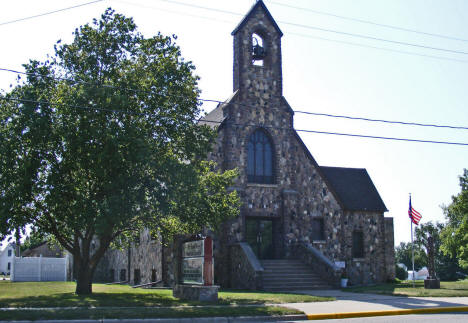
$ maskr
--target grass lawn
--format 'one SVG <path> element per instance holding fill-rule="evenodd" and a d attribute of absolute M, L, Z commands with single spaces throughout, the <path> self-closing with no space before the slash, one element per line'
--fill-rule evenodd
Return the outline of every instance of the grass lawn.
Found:
<path fill-rule="evenodd" d="M 219 292 L 219 301 L 215 303 L 204 303 L 178 300 L 172 296 L 172 289 L 134 289 L 125 285 L 115 285 L 93 284 L 93 294 L 88 296 L 80 296 L 73 294 L 76 286 L 74 282 L 20 282 L 0 281 L 0 307 L 27 308 L 45 308 L 58 307 L 53 309 L 27 309 L 7 311 L 0 311 L 0 319 L 13 319 L 17 320 L 61 318 L 66 319 L 91 318 L 95 319 L 104 318 L 120 318 L 193 317 L 234 316 L 244 316 L 302 314 L 295 310 L 274 306 L 263 306 L 263 304 L 297 302 L 331 301 L 335 299 L 297 294 L 256 292 L 227 290 Z M 260 305 L 256 306 L 218 306 L 220 305 Z M 77 307 L 74 309 L 60 309 L 60 307 Z M 210 307 L 191 307 L 189 306 L 204 305 Z"/>
<path fill-rule="evenodd" d="M 420 280 L 415 282 L 415 288 L 413 288 L 413 281 L 404 281 L 393 283 L 382 284 L 366 287 L 355 287 L 348 288 L 344 291 L 368 293 L 385 294 L 399 296 L 408 296 L 431 297 L 468 297 L 468 280 L 464 280 L 451 282 L 441 282 L 441 289 L 424 289 L 424 281 Z"/>
<path fill-rule="evenodd" d="M 181 307 L 165 308 L 151 307 L 129 308 L 98 308 L 94 309 L 88 308 L 66 309 L 23 310 L 7 311 L 0 311 L 0 320 L 37 320 L 60 319 L 121 319 L 125 318 L 129 319 L 160 318 L 208 317 L 263 316 L 302 314 L 302 312 L 293 309 L 274 306 L 250 307 L 227 307 L 214 306 L 212 307 Z"/>

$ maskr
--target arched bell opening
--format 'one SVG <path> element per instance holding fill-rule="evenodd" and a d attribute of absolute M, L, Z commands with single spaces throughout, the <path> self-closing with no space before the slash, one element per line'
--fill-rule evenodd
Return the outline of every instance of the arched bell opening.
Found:
<path fill-rule="evenodd" d="M 264 66 L 265 64 L 265 60 L 267 55 L 266 44 L 263 37 L 256 32 L 254 32 L 251 37 L 252 47 L 251 53 L 252 55 L 252 64 L 256 66 Z"/>

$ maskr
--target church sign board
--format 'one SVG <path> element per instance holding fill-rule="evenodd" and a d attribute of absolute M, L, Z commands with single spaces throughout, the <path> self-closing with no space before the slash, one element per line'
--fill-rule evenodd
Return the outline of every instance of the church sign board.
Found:
<path fill-rule="evenodd" d="M 212 238 L 206 237 L 205 239 L 186 242 L 182 244 L 182 283 L 187 284 L 196 284 L 208 286 L 213 285 L 213 245 Z"/>

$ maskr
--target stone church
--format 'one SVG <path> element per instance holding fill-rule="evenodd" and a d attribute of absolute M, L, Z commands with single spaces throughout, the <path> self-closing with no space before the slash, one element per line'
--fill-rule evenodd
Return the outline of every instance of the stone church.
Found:
<path fill-rule="evenodd" d="M 210 159 L 215 161 L 222 170 L 237 168 L 240 174 L 232 190 L 236 190 L 241 198 L 242 204 L 239 217 L 227 222 L 214 238 L 215 283 L 224 287 L 271 290 L 338 287 L 341 275 L 347 275 L 350 284 L 357 285 L 376 283 L 394 279 L 394 249 L 393 218 L 385 217 L 386 207 L 366 170 L 362 169 L 319 166 L 293 127 L 294 112 L 283 96 L 281 40 L 283 34 L 262 0 L 256 2 L 232 33 L 234 39 L 233 94 L 229 99 L 208 114 L 200 123 L 214 128 L 218 134 Z M 152 239 L 147 232 L 142 232 L 139 243 L 124 251 L 109 251 L 101 263 L 96 274 L 96 279 L 110 281 L 128 281 L 132 284 L 159 281 L 166 285 L 172 285 L 180 279 L 179 249 L 176 242 L 165 248 L 158 239 Z"/>

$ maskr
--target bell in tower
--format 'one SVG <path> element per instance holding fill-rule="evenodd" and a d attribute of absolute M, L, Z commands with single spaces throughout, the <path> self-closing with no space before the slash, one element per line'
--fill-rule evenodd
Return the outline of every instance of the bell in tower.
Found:
<path fill-rule="evenodd" d="M 252 49 L 252 59 L 255 65 L 255 61 L 262 61 L 265 59 L 266 55 L 266 51 L 264 47 L 263 46 L 263 41 L 257 34 L 253 34 L 252 39 L 253 44 Z"/>

